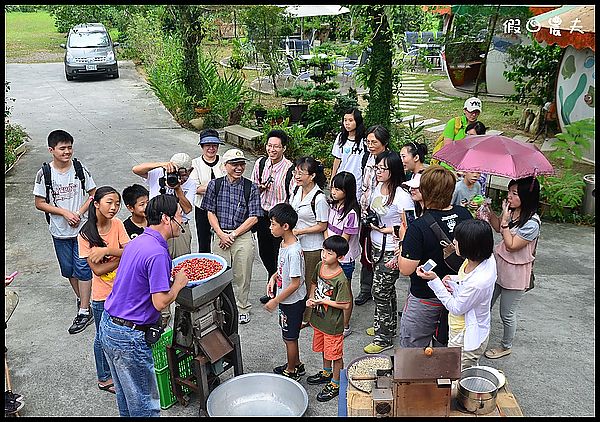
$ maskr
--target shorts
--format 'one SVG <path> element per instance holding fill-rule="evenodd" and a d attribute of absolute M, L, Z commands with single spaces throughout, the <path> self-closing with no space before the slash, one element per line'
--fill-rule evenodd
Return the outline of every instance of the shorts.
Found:
<path fill-rule="evenodd" d="M 285 341 L 293 341 L 298 340 L 300 332 L 303 314 L 305 310 L 306 304 L 305 300 L 301 300 L 291 304 L 279 304 L 279 323 L 282 330 L 282 336 Z"/>
<path fill-rule="evenodd" d="M 90 281 L 92 278 L 92 272 L 87 262 L 87 260 L 79 257 L 77 237 L 71 238 L 59 238 L 53 237 L 54 248 L 57 256 L 62 276 L 66 278 L 71 278 L 73 277 L 83 281 Z"/>
<path fill-rule="evenodd" d="M 319 330 L 313 326 L 314 333 L 313 340 L 313 351 L 318 353 L 322 352 L 325 360 L 334 361 L 341 359 L 343 356 L 343 333 L 336 335 L 327 334 Z"/>

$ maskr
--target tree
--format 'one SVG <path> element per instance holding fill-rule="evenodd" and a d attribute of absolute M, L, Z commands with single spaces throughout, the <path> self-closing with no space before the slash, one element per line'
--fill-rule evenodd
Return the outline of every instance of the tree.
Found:
<path fill-rule="evenodd" d="M 183 64 L 181 68 L 182 75 L 178 75 L 181 79 L 184 86 L 189 96 L 195 98 L 202 98 L 204 93 L 202 91 L 202 83 L 200 79 L 198 67 L 198 53 L 197 48 L 200 44 L 206 35 L 208 27 L 212 24 L 213 20 L 209 9 L 202 6 L 192 6 L 181 4 L 167 5 L 165 19 L 165 25 L 172 28 L 180 37 L 183 49 Z"/>
<path fill-rule="evenodd" d="M 365 26 L 357 30 L 357 34 L 362 34 L 362 48 L 371 48 L 371 53 L 368 60 L 357 72 L 359 79 L 369 91 L 369 103 L 365 116 L 365 125 L 381 124 L 389 127 L 392 104 L 392 90 L 393 74 L 392 63 L 393 51 L 396 47 L 392 41 L 395 34 L 402 34 L 406 31 L 417 30 L 425 12 L 418 6 L 390 5 L 350 5 L 349 7 L 357 25 Z"/>

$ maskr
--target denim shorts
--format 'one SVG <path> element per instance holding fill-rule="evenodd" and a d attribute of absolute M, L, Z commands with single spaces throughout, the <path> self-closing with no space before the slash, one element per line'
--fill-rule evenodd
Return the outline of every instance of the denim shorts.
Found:
<path fill-rule="evenodd" d="M 340 265 L 347 279 L 350 283 L 351 285 L 352 277 L 355 267 L 355 261 L 351 261 L 351 262 L 344 263 L 340 263 Z"/>
<path fill-rule="evenodd" d="M 78 245 L 77 237 L 71 238 L 59 238 L 53 237 L 53 241 L 61 272 L 61 275 L 66 278 L 70 278 L 73 277 L 79 280 L 88 281 L 92 279 L 92 272 L 88 264 L 86 259 L 79 258 Z"/>
<path fill-rule="evenodd" d="M 284 340 L 291 341 L 298 340 L 302 323 L 302 319 L 306 306 L 306 302 L 304 299 L 292 304 L 279 304 L 279 321 L 282 332 L 282 336 Z"/>

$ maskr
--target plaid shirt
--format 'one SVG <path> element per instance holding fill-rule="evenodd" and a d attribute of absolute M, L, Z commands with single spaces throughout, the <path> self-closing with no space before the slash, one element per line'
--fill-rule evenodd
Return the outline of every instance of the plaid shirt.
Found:
<path fill-rule="evenodd" d="M 220 226 L 222 230 L 236 230 L 249 217 L 255 216 L 259 217 L 264 215 L 261 206 L 259 193 L 256 184 L 252 183 L 249 200 L 247 205 L 244 195 L 243 178 L 234 183 L 230 182 L 227 176 L 225 176 L 217 198 L 215 194 L 215 179 L 211 180 L 208 185 L 202 203 L 201 208 L 216 214 Z"/>

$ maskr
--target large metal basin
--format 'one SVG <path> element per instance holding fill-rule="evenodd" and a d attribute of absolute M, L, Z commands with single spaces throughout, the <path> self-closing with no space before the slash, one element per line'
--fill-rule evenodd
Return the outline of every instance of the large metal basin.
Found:
<path fill-rule="evenodd" d="M 235 377 L 220 385 L 211 392 L 207 400 L 207 412 L 209 416 L 301 416 L 306 412 L 308 405 L 308 396 L 306 391 L 300 383 L 278 374 L 268 373 L 251 373 Z"/>

